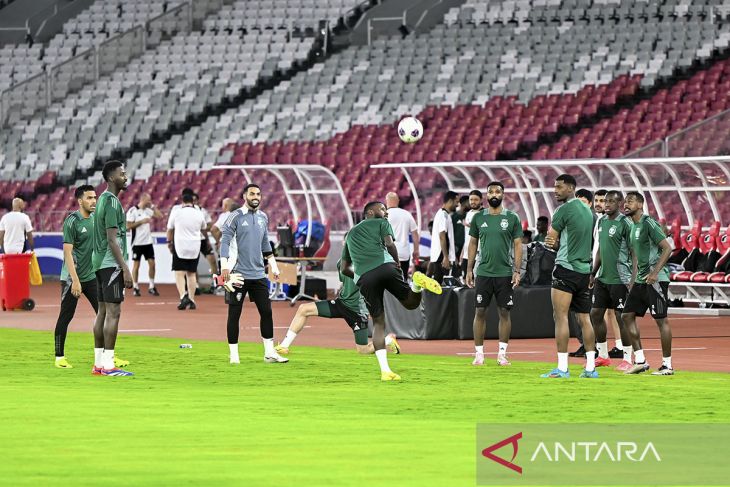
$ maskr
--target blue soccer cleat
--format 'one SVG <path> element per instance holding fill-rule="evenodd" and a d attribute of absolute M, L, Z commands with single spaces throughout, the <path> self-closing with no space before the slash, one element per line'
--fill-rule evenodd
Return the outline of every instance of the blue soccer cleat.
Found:
<path fill-rule="evenodd" d="M 598 374 L 597 370 L 590 371 L 590 372 L 584 369 L 582 373 L 581 373 L 579 377 L 582 378 L 599 378 L 599 374 Z"/>
<path fill-rule="evenodd" d="M 570 372 L 568 371 L 563 371 L 557 368 L 555 368 L 549 372 L 541 375 L 540 377 L 543 378 L 570 378 Z"/>
<path fill-rule="evenodd" d="M 112 369 L 102 369 L 101 374 L 101 375 L 106 376 L 131 376 L 135 375 L 131 372 L 118 368 L 114 368 Z"/>

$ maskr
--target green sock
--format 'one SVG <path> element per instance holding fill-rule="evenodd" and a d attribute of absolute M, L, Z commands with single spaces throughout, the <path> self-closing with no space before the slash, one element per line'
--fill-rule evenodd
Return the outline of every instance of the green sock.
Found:
<path fill-rule="evenodd" d="M 368 329 L 359 329 L 361 330 L 354 331 L 355 341 L 356 345 L 368 345 Z"/>

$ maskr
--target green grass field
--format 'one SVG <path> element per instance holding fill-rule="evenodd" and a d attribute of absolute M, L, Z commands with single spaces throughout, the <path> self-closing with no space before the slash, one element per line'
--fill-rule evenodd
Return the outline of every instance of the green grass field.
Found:
<path fill-rule="evenodd" d="M 475 424 L 483 422 L 727 422 L 729 375 L 682 372 L 673 377 L 631 376 L 602 370 L 602 379 L 558 381 L 537 378 L 552 365 L 516 361 L 511 368 L 470 367 L 468 358 L 404 355 L 391 357 L 391 367 L 404 377 L 402 383 L 380 383 L 375 357 L 357 355 L 354 351 L 302 347 L 293 349 L 289 365 L 263 364 L 260 344 L 241 344 L 241 366 L 228 365 L 226 343 L 194 342 L 193 350 L 178 349 L 181 340 L 122 336 L 117 347 L 119 355 L 131 361 L 135 378 L 91 377 L 92 337 L 87 333 L 69 333 L 66 355 L 77 368 L 61 371 L 52 367 L 53 334 L 0 328 L 0 485 L 195 485 L 380 486 L 475 486 Z"/>

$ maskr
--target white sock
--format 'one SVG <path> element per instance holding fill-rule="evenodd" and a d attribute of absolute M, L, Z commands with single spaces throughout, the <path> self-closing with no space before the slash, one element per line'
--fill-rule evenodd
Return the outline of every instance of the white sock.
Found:
<path fill-rule="evenodd" d="M 98 368 L 102 368 L 103 366 L 103 348 L 94 348 L 94 366 Z"/>
<path fill-rule="evenodd" d="M 586 365 L 585 370 L 589 372 L 596 370 L 595 369 L 595 362 L 596 352 L 594 351 L 586 351 Z"/>
<path fill-rule="evenodd" d="M 293 342 L 297 335 L 298 334 L 290 330 L 288 330 L 286 334 L 285 339 L 281 342 L 280 346 L 285 348 L 289 348 Z"/>
<path fill-rule="evenodd" d="M 238 360 L 239 358 L 238 343 L 233 343 L 235 344 L 229 344 L 229 355 L 231 360 Z"/>
<path fill-rule="evenodd" d="M 598 353 L 599 358 L 608 358 L 608 353 L 607 342 L 597 342 L 596 345 Z"/>
<path fill-rule="evenodd" d="M 386 346 L 390 345 L 391 344 L 393 340 L 391 335 L 389 333 L 385 338 L 385 342 Z"/>
<path fill-rule="evenodd" d="M 114 363 L 114 350 L 110 350 L 104 349 L 103 354 L 103 368 L 110 370 L 115 368 Z"/>
<path fill-rule="evenodd" d="M 623 360 L 630 363 L 632 362 L 632 358 L 633 348 L 632 346 L 625 346 L 624 345 L 623 350 L 624 355 Z"/>
<path fill-rule="evenodd" d="M 666 367 L 671 369 L 672 367 L 672 361 L 671 356 L 669 357 L 663 357 L 662 360 L 662 365 L 666 366 Z"/>
<path fill-rule="evenodd" d="M 615 342 L 615 347 L 619 349 L 621 349 L 623 348 L 623 344 L 621 339 L 616 339 Z"/>
<path fill-rule="evenodd" d="M 385 349 L 375 350 L 375 354 L 379 364 L 381 372 L 392 372 L 388 364 L 387 356 L 387 352 Z"/>
<path fill-rule="evenodd" d="M 422 288 L 413 281 L 410 282 L 410 287 L 413 292 L 416 293 L 420 293 L 422 292 Z"/>
<path fill-rule="evenodd" d="M 476 353 L 481 354 L 483 354 L 483 345 L 481 346 L 475 346 Z"/>
<path fill-rule="evenodd" d="M 133 288 L 135 289 L 139 289 L 138 283 L 137 282 L 133 282 Z"/>
<path fill-rule="evenodd" d="M 275 355 L 274 344 L 273 338 L 271 339 L 262 338 L 264 346 L 265 354 L 266 357 L 271 357 Z"/>
<path fill-rule="evenodd" d="M 151 289 L 155 287 L 154 281 L 155 280 L 151 279 L 149 281 L 149 288 Z"/>
<path fill-rule="evenodd" d="M 646 361 L 644 354 L 643 349 L 639 350 L 635 350 L 634 353 L 635 359 L 635 363 L 645 363 Z"/>
<path fill-rule="evenodd" d="M 498 354 L 501 355 L 506 355 L 508 344 L 508 343 L 503 342 L 499 342 L 498 349 Z"/>
<path fill-rule="evenodd" d="M 564 372 L 568 372 L 568 353 L 566 352 L 564 353 L 558 352 L 558 369 Z"/>
<path fill-rule="evenodd" d="M 59 356 L 55 357 L 56 362 L 57 361 L 61 361 L 59 360 L 65 359 L 65 356 Z"/>

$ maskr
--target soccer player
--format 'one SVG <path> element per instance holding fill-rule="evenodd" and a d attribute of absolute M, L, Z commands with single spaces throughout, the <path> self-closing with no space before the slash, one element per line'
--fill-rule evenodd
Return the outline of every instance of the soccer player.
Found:
<path fill-rule="evenodd" d="M 619 335 L 622 339 L 622 343 L 630 343 L 621 316 L 628 294 L 628 287 L 634 279 L 628 246 L 631 227 L 631 221 L 622 213 L 623 195 L 618 191 L 610 191 L 605 196 L 605 214 L 598 220 L 597 239 L 597 250 L 593 265 L 590 283 L 593 290 L 591 317 L 596 337 L 597 356 L 596 367 L 607 366 L 611 364 L 606 338 L 607 332 L 606 321 L 604 317 L 608 315 L 607 311 L 614 314 L 620 328 Z M 627 371 L 631 366 L 632 348 L 628 346 L 623 349 L 624 359 L 616 370 Z"/>
<path fill-rule="evenodd" d="M 305 326 L 308 318 L 312 316 L 317 316 L 334 319 L 343 318 L 353 331 L 357 351 L 362 354 L 373 354 L 375 350 L 373 344 L 368 342 L 368 314 L 366 306 L 357 286 L 352 278 L 343 274 L 341 270 L 341 261 L 337 261 L 339 279 L 342 285 L 336 299 L 320 301 L 313 303 L 306 303 L 300 305 L 291 323 L 284 340 L 275 349 L 281 354 L 288 354 L 293 341 Z M 395 335 L 391 333 L 385 337 L 386 345 L 392 353 L 400 354 L 400 348 Z"/>
<path fill-rule="evenodd" d="M 473 217 L 483 209 L 482 204 L 483 195 L 480 190 L 472 190 L 469 194 L 469 209 L 463 221 L 463 224 L 465 228 L 465 233 L 468 234 Z M 467 254 L 462 256 L 461 265 L 462 269 L 466 270 L 468 265 L 468 251 Z M 479 245 L 477 251 L 477 257 L 479 254 Z"/>
<path fill-rule="evenodd" d="M 117 195 L 127 187 L 127 177 L 123 163 L 112 159 L 105 164 L 102 173 L 108 189 L 99 196 L 93 218 L 93 247 L 92 260 L 97 282 L 99 308 L 94 326 L 95 354 L 95 362 L 91 374 L 113 376 L 130 376 L 134 374 L 118 367 L 129 364 L 116 361 L 114 352 L 122 303 L 124 299 L 124 288 L 132 288 L 132 275 L 127 265 L 126 226 L 125 214 Z"/>
<path fill-rule="evenodd" d="M 63 229 L 63 244 L 64 260 L 60 276 L 61 284 L 61 305 L 54 333 L 55 351 L 55 368 L 74 368 L 67 360 L 64 353 L 65 343 L 68 327 L 74 316 L 79 297 L 83 293 L 96 313 L 98 312 L 98 302 L 96 277 L 92 267 L 93 229 L 93 221 L 92 214 L 96 206 L 96 195 L 93 185 L 81 185 L 76 189 L 74 194 L 80 208 L 68 215 L 64 222 Z"/>
<path fill-rule="evenodd" d="M 193 204 L 201 213 L 205 222 L 205 228 L 201 231 L 200 246 L 200 252 L 207 260 L 213 275 L 218 274 L 218 270 L 216 256 L 210 243 L 208 235 L 211 229 L 212 223 L 212 219 L 209 213 L 206 209 L 199 205 L 199 195 L 194 193 L 193 196 Z M 197 286 L 195 291 L 196 295 L 200 294 L 200 290 Z"/>
<path fill-rule="evenodd" d="M 521 220 L 517 214 L 503 207 L 504 187 L 500 181 L 490 182 L 487 188 L 487 200 L 489 208 L 478 212 L 471 221 L 466 282 L 469 287 L 475 287 L 474 269 L 478 245 L 480 241 L 481 254 L 476 273 L 476 311 L 473 324 L 475 347 L 475 358 L 472 365 L 481 366 L 484 362 L 483 344 L 486 327 L 486 312 L 493 296 L 497 302 L 499 317 L 499 340 L 497 362 L 499 366 L 508 366 L 507 350 L 511 328 L 511 320 L 510 311 L 513 305 L 513 290 L 520 282 L 520 266 L 522 259 L 522 232 Z"/>
<path fill-rule="evenodd" d="M 268 280 L 265 273 L 264 258 L 268 259 L 268 264 L 276 280 L 279 276 L 279 270 L 268 237 L 268 217 L 260 208 L 262 194 L 259 186 L 251 183 L 245 186 L 243 192 L 245 203 L 243 207 L 231 213 L 222 228 L 221 251 L 222 278 L 229 284 L 226 288 L 225 301 L 228 305 L 227 332 L 229 347 L 229 359 L 231 364 L 240 364 L 238 345 L 239 333 L 239 322 L 246 293 L 255 304 L 260 315 L 260 330 L 264 346 L 264 361 L 268 363 L 286 363 L 288 359 L 278 354 L 274 346 L 273 322 Z M 235 240 L 237 253 L 235 263 L 232 264 L 230 243 Z M 237 283 L 234 288 L 231 283 Z"/>
<path fill-rule="evenodd" d="M 453 222 L 451 218 L 451 214 L 455 209 L 458 202 L 458 194 L 452 191 L 446 191 L 442 198 L 443 204 L 434 217 L 433 229 L 431 233 L 431 242 L 430 261 L 428 265 L 427 275 L 434 278 L 437 282 L 441 282 L 445 273 L 451 271 L 451 265 L 455 260 L 456 256 L 455 251 Z"/>
<path fill-rule="evenodd" d="M 403 273 L 404 279 L 408 279 L 410 264 L 410 252 L 409 235 L 413 242 L 413 257 L 414 263 L 419 260 L 420 250 L 420 241 L 418 228 L 416 222 L 411 213 L 399 207 L 399 198 L 396 193 L 391 192 L 386 195 L 387 213 L 388 220 L 394 232 L 395 238 L 395 243 L 398 250 L 399 263 Z"/>
<path fill-rule="evenodd" d="M 558 355 L 558 364 L 555 369 L 541 376 L 545 378 L 569 378 L 567 346 L 569 341 L 568 312 L 572 309 L 576 313 L 583 332 L 583 341 L 586 351 L 586 367 L 579 377 L 584 378 L 597 378 L 598 374 L 595 368 L 595 337 L 589 317 L 591 306 L 591 295 L 589 287 L 591 268 L 591 240 L 593 224 L 592 212 L 585 204 L 575 197 L 576 180 L 572 175 L 562 174 L 555 179 L 555 193 L 557 201 L 561 204 L 553 214 L 552 225 L 545 240 L 546 246 L 557 250 L 556 263 L 553 273 L 553 279 L 551 295 L 555 325 L 555 332 Z"/>
<path fill-rule="evenodd" d="M 462 195 L 459 200 L 459 203 L 455 210 L 451 215 L 452 223 L 454 229 L 455 261 L 455 273 L 451 273 L 460 279 L 465 275 L 466 267 L 461 266 L 463 253 L 466 237 L 465 227 L 464 222 L 467 214 L 470 208 L 468 195 Z"/>
<path fill-rule="evenodd" d="M 385 318 L 383 296 L 386 289 L 407 309 L 412 310 L 420 305 L 422 288 L 438 294 L 442 293 L 440 285 L 420 272 L 415 272 L 410 286 L 404 279 L 398 261 L 398 255 L 391 226 L 386 219 L 386 208 L 381 202 L 373 201 L 364 206 L 364 219 L 349 231 L 345 240 L 342 257 L 342 273 L 352 278 L 357 285 L 366 303 L 374 324 L 373 343 L 381 371 L 381 381 L 397 381 L 401 378 L 389 368 L 385 346 Z"/>
<path fill-rule="evenodd" d="M 154 248 L 150 222 L 154 219 L 162 217 L 162 213 L 152 204 L 152 200 L 149 193 L 143 193 L 140 198 L 138 205 L 131 207 L 127 212 L 126 218 L 127 222 L 127 230 L 132 230 L 132 254 L 133 266 L 132 270 L 133 284 L 133 295 L 137 297 L 141 296 L 138 281 L 139 273 L 139 269 L 142 257 L 147 261 L 149 282 L 148 293 L 154 296 L 160 296 L 154 282 L 156 270 Z"/>
<path fill-rule="evenodd" d="M 648 309 L 655 320 L 660 332 L 663 359 L 661 367 L 651 375 L 674 375 L 671 358 L 672 340 L 672 332 L 667 318 L 668 300 L 669 274 L 665 266 L 672 252 L 672 246 L 666 235 L 655 220 L 644 213 L 643 209 L 644 199 L 643 195 L 637 192 L 629 192 L 624 203 L 625 215 L 631 218 L 633 224 L 629 238 L 631 250 L 636 256 L 636 278 L 630 291 L 623 312 L 622 317 L 634 348 L 634 366 L 625 373 L 637 374 L 650 370 L 640 340 L 640 333 L 636 320 L 636 316 L 643 317 Z"/>
<path fill-rule="evenodd" d="M 549 218 L 546 216 L 539 216 L 537 220 L 536 227 L 537 234 L 536 234 L 532 242 L 544 242 L 547 235 L 548 230 L 549 226 Z"/>

